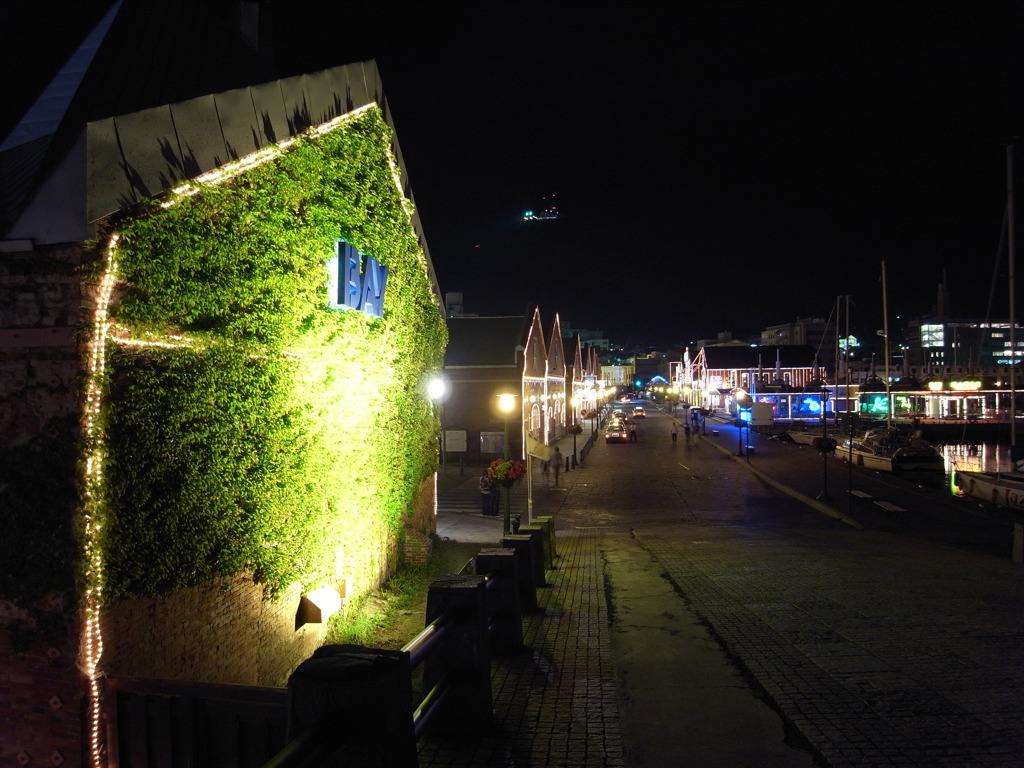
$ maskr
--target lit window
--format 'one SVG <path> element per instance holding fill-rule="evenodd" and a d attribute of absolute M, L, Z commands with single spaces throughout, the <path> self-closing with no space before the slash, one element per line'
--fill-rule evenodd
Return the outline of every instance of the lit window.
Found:
<path fill-rule="evenodd" d="M 922 347 L 940 347 L 944 346 L 944 327 L 941 325 L 921 325 L 921 332 Z"/>

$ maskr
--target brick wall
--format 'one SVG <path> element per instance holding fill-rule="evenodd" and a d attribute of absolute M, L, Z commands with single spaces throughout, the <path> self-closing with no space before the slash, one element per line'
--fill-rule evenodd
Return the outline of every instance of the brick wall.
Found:
<path fill-rule="evenodd" d="M 184 590 L 162 599 L 133 599 L 107 609 L 104 615 L 103 628 L 105 639 L 104 670 L 111 676 L 131 676 L 257 686 L 284 686 L 291 671 L 321 644 L 325 624 L 307 624 L 296 631 L 295 620 L 300 598 L 299 589 L 294 588 L 274 601 L 264 599 L 262 588 L 245 575 L 216 585 Z"/>
<path fill-rule="evenodd" d="M 23 625 L 29 622 L 27 612 L 7 600 L 0 600 L 0 765 L 39 766 L 84 765 L 81 726 L 85 715 L 86 681 L 77 666 L 77 625 L 73 622 L 63 641 L 36 642 L 26 651 L 16 652 L 12 649 L 7 628 L 13 624 Z M 47 610 L 62 610 L 59 606 L 50 605 Z"/>
<path fill-rule="evenodd" d="M 78 414 L 78 379 L 81 369 L 77 329 L 86 310 L 74 268 L 81 260 L 78 246 L 59 246 L 24 253 L 3 253 L 0 262 L 0 449 L 17 447 L 40 435 L 54 436 L 55 421 Z M 80 728 L 85 719 L 86 681 L 78 668 L 78 629 L 76 616 L 66 614 L 62 601 L 56 598 L 37 604 L 41 616 L 61 613 L 69 624 L 65 637 L 37 641 L 25 650 L 12 648 L 9 629 L 30 630 L 36 625 L 29 613 L 6 595 L 0 597 L 0 765 L 41 766 L 82 765 L 84 737 Z"/>
<path fill-rule="evenodd" d="M 424 565 L 429 561 L 432 554 L 433 542 L 436 531 L 436 478 L 432 476 L 422 482 L 418 489 L 412 516 L 405 528 L 402 554 L 404 562 L 414 565 Z"/>

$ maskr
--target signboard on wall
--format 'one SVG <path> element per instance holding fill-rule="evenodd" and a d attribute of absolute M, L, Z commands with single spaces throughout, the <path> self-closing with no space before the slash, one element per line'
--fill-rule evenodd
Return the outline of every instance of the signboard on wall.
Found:
<path fill-rule="evenodd" d="M 504 453 L 504 436 L 503 432 L 480 432 L 480 450 L 482 454 L 498 454 L 500 455 Z"/>
<path fill-rule="evenodd" d="M 445 450 L 449 452 L 465 452 L 467 449 L 467 434 L 465 430 L 445 430 L 444 435 L 444 440 Z"/>

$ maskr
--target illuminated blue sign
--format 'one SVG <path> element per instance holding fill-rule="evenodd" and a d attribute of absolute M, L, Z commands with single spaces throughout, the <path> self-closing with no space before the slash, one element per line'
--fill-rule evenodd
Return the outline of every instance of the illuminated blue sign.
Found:
<path fill-rule="evenodd" d="M 373 317 L 382 318 L 384 294 L 389 268 L 380 264 L 375 258 L 367 256 L 364 265 L 362 255 L 350 244 L 341 240 L 336 240 L 337 255 L 328 260 L 328 303 L 331 308 L 359 310 Z"/>
<path fill-rule="evenodd" d="M 801 406 L 801 410 L 809 411 L 813 413 L 821 413 L 821 404 L 819 399 L 807 397 L 802 399 Z"/>

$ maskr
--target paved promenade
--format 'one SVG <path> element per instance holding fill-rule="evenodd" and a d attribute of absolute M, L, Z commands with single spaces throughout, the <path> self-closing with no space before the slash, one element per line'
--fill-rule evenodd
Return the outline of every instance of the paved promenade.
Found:
<path fill-rule="evenodd" d="M 653 411 L 642 427 L 638 444 L 595 445 L 584 466 L 561 476 L 561 489 L 535 474 L 534 512 L 555 515 L 559 558 L 538 598 L 542 609 L 525 623 L 527 654 L 493 662 L 494 727 L 457 741 L 425 741 L 420 748 L 420 766 L 731 766 L 1024 766 L 1024 569 L 1009 558 L 1013 519 L 934 489 L 856 469 L 803 448 L 757 438 L 740 441 L 733 427 L 710 425 L 707 437 L 670 443 L 670 417 Z M 440 496 L 438 534 L 491 547 L 500 537 L 500 521 L 478 515 L 474 472 L 467 471 L 464 484 L 450 483 Z M 883 516 L 874 506 L 847 504 L 849 488 L 890 499 L 908 511 L 898 517 Z M 525 514 L 525 488 L 518 487 L 513 511 Z M 746 443 L 756 446 L 752 456 L 736 456 Z"/>

